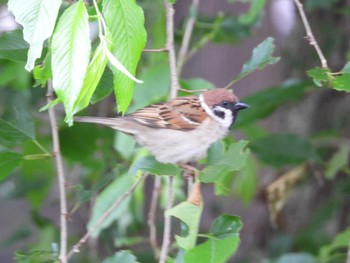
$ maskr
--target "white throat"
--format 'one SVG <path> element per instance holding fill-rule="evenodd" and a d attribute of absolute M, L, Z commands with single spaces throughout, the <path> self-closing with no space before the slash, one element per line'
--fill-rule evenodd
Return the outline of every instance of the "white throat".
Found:
<path fill-rule="evenodd" d="M 216 121 L 223 127 L 229 129 L 229 128 L 231 125 L 233 120 L 232 111 L 228 109 L 224 108 L 220 106 L 215 106 L 214 109 L 209 108 L 207 104 L 205 103 L 203 95 L 199 95 L 199 99 L 201 106 L 205 109 L 206 113 Z M 223 112 L 223 116 L 225 116 L 222 118 L 214 114 L 213 110 L 216 110 L 216 111 Z"/>

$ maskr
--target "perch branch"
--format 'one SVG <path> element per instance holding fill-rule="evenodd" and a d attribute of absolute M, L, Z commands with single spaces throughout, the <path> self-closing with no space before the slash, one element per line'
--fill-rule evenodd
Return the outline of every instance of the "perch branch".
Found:
<path fill-rule="evenodd" d="M 190 10 L 190 17 L 187 23 L 185 30 L 184 36 L 182 42 L 181 48 L 180 48 L 178 56 L 177 70 L 179 77 L 181 74 L 181 72 L 185 63 L 187 59 L 187 55 L 189 47 L 189 45 L 192 35 L 193 29 L 197 19 L 197 13 L 199 2 L 199 0 L 193 0 L 192 3 Z"/>
<path fill-rule="evenodd" d="M 60 203 L 60 252 L 59 259 L 60 263 L 67 263 L 67 212 L 66 189 L 66 184 L 64 171 L 62 158 L 60 150 L 60 147 L 58 131 L 58 126 L 54 107 L 50 107 L 48 110 L 50 122 L 52 136 L 53 146 L 53 153 L 55 161 L 57 174 L 58 178 L 59 187 Z M 50 104 L 53 100 L 53 92 L 52 81 L 50 80 L 47 85 L 47 103 Z"/>
<path fill-rule="evenodd" d="M 168 52 L 168 49 L 166 48 L 160 48 L 158 49 L 143 49 L 144 52 L 153 52 L 157 53 L 162 52 Z"/>
<path fill-rule="evenodd" d="M 108 210 L 106 210 L 93 226 L 87 232 L 73 247 L 67 255 L 68 259 L 70 259 L 73 254 L 80 252 L 80 248 L 89 238 L 92 234 L 110 215 L 128 196 L 132 194 L 140 183 L 144 181 L 144 179 L 149 175 L 146 173 L 144 173 L 125 193 L 116 200 Z"/>
<path fill-rule="evenodd" d="M 296 6 L 300 14 L 302 21 L 303 24 L 307 34 L 306 39 L 309 41 L 310 45 L 314 46 L 315 49 L 321 62 L 322 67 L 324 68 L 328 68 L 327 60 L 326 59 L 323 53 L 316 40 L 312 31 L 308 20 L 303 8 L 303 4 L 298 0 L 294 0 Z"/>
<path fill-rule="evenodd" d="M 174 195 L 173 194 L 173 176 L 169 176 L 168 181 L 168 191 L 167 198 L 168 196 L 165 213 L 164 218 L 165 216 L 164 227 L 163 240 L 160 255 L 159 263 L 165 263 L 168 255 L 169 246 L 171 241 L 170 239 L 171 233 L 171 216 L 166 214 L 166 210 L 167 211 L 172 208 Z"/>
<path fill-rule="evenodd" d="M 166 16 L 166 32 L 167 38 L 166 43 L 166 47 L 169 53 L 170 78 L 170 96 L 171 98 L 175 98 L 177 96 L 177 92 L 179 87 L 179 83 L 178 78 L 176 66 L 176 58 L 174 44 L 174 9 L 172 4 L 167 0 L 165 0 Z"/>
<path fill-rule="evenodd" d="M 150 243 L 154 254 L 157 260 L 159 257 L 159 248 L 157 244 L 157 232 L 155 220 L 156 219 L 157 205 L 159 197 L 161 186 L 161 177 L 159 176 L 155 176 L 154 184 L 151 201 L 150 207 L 148 215 L 148 222 L 150 233 Z"/>

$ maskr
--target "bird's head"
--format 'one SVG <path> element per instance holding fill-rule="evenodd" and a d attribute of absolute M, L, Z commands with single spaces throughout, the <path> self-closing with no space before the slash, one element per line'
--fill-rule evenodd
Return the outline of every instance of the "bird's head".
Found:
<path fill-rule="evenodd" d="M 239 101 L 237 97 L 230 91 L 223 89 L 217 88 L 219 89 L 211 90 L 207 91 L 200 95 L 200 99 L 202 106 L 208 114 L 226 128 L 230 128 L 236 120 L 238 112 L 249 107 L 249 105 Z"/>

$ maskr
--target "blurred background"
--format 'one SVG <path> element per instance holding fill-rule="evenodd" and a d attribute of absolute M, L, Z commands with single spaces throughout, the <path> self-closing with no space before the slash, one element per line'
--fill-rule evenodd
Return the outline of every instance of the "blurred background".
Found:
<path fill-rule="evenodd" d="M 182 86 L 191 88 L 224 87 L 238 74 L 256 46 L 268 37 L 273 37 L 275 45 L 274 56 L 280 57 L 280 61 L 248 76 L 236 83 L 232 88 L 242 101 L 251 104 L 250 112 L 242 112 L 227 142 L 243 139 L 250 141 L 249 146 L 252 152 L 247 167 L 234 175 L 228 196 L 217 195 L 212 184 L 203 184 L 204 209 L 200 232 L 206 232 L 215 218 L 223 212 L 240 216 L 243 223 L 240 247 L 231 262 L 346 262 L 349 239 L 350 183 L 348 166 L 350 146 L 350 94 L 326 87 L 317 87 L 305 71 L 321 66 L 315 50 L 305 38 L 306 34 L 293 0 L 248 1 L 222 0 L 202 0 L 199 4 L 197 24 L 194 29 L 191 47 L 197 47 L 181 72 Z M 0 262 L 13 262 L 15 251 L 52 249 L 51 244 L 58 241 L 59 206 L 57 186 L 53 161 L 49 160 L 22 161 L 20 167 L 0 181 Z M 136 154 L 140 151 L 131 140 L 108 129 L 79 123 L 70 128 L 64 123 L 64 109 L 58 105 L 61 145 L 68 179 L 69 207 L 72 211 L 69 226 L 71 244 L 84 233 L 94 201 L 102 189 L 113 182 L 115 175 L 124 174 Z M 1 43 L 9 37 L 6 32 L 19 28 L 7 10 L 6 1 L 0 1 L 0 117 L 6 120 L 14 108 L 28 112 L 36 131 L 36 139 L 49 150 L 51 141 L 47 112 L 38 112 L 45 104 L 45 89 L 35 84 L 33 77 L 24 70 L 26 46 L 21 43 L 14 49 Z M 146 221 L 153 184 L 153 177 L 148 177 L 144 187 L 145 191 L 138 191 L 125 210 L 108 229 L 103 231 L 98 240 L 91 240 L 83 252 L 71 262 L 96 262 L 120 248 L 131 248 L 136 251 L 140 262 L 155 262 L 145 239 L 148 235 Z M 350 19 L 350 2 L 345 0 L 304 0 L 304 6 L 312 28 L 333 72 L 339 72 L 349 59 Z M 146 82 L 136 85 L 130 112 L 154 102 L 168 99 L 169 79 L 166 53 L 147 53 L 142 55 L 138 76 Z M 144 10 L 148 37 L 147 48 L 163 48 L 165 41 L 165 27 L 163 1 L 141 0 L 137 1 Z M 107 78 L 98 91 L 105 94 L 104 99 L 90 106 L 82 115 L 116 116 L 115 98 L 111 94 L 111 81 Z M 175 5 L 176 43 L 178 49 L 182 39 L 186 22 L 191 12 L 191 1 L 178 0 Z M 29 141 L 13 147 L 29 154 L 37 153 L 37 146 Z M 184 199 L 184 182 L 180 177 L 177 181 L 176 203 Z M 162 211 L 158 212 L 157 223 L 162 226 Z M 96 37 L 96 25 L 91 23 L 92 37 Z M 293 256 L 294 261 L 287 261 L 289 256 Z M 163 192 L 161 200 L 163 205 L 165 197 Z"/>

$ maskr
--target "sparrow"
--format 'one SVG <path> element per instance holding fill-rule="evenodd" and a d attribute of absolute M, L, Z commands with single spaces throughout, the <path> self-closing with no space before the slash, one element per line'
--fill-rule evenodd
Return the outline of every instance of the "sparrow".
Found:
<path fill-rule="evenodd" d="M 154 104 L 140 109 L 131 114 L 114 118 L 100 117 L 75 117 L 74 121 L 81 122 L 95 123 L 108 126 L 131 136 L 141 145 L 148 149 L 155 157 L 157 161 L 162 163 L 183 164 L 203 158 L 207 155 L 207 151 L 211 144 L 225 137 L 237 118 L 238 112 L 249 107 L 249 105 L 239 101 L 237 97 L 231 92 L 227 90 L 218 88 L 218 89 L 206 91 L 198 96 L 191 96 L 179 97 L 166 102 Z"/>

